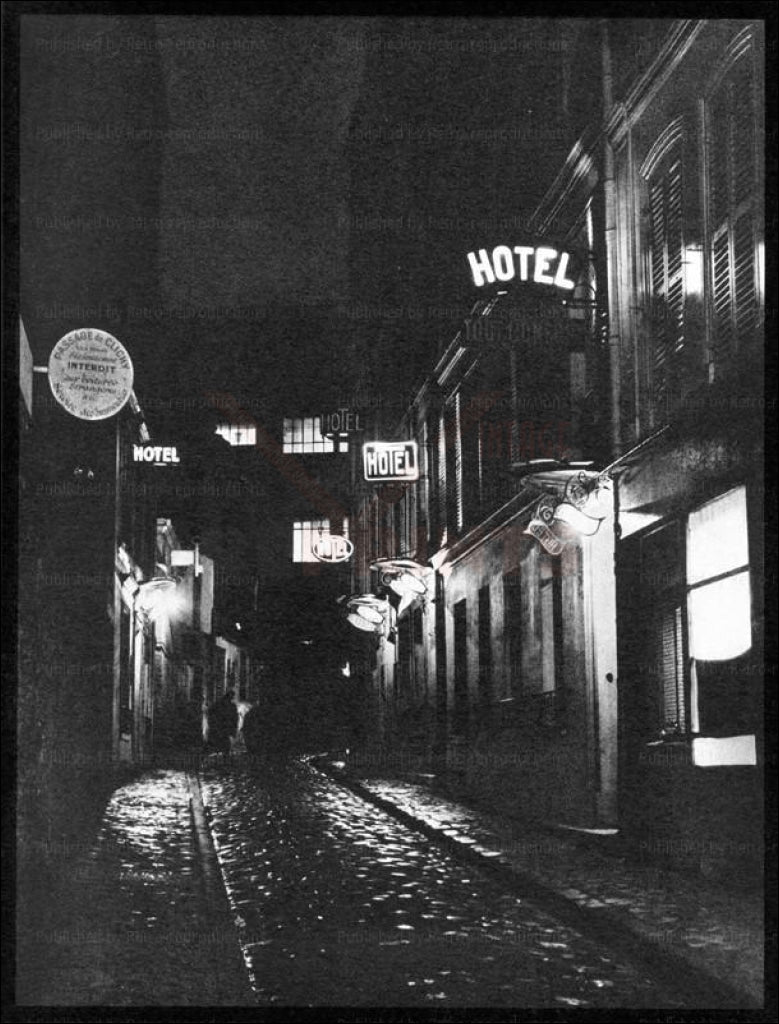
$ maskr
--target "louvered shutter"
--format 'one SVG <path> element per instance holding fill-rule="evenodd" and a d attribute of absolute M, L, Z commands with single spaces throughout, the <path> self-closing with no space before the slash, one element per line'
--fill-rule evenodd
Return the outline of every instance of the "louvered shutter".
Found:
<path fill-rule="evenodd" d="M 669 732 L 684 731 L 686 725 L 684 691 L 684 671 L 682 625 L 682 610 L 680 606 L 660 612 L 654 628 L 654 635 L 656 647 L 655 667 L 659 684 L 657 692 L 661 704 L 659 716 L 663 729 Z"/>
<path fill-rule="evenodd" d="M 672 151 L 649 182 L 650 248 L 650 283 L 654 313 L 652 325 L 653 336 L 651 370 L 651 394 L 655 422 L 663 422 L 667 417 L 671 387 L 675 374 L 673 362 L 675 357 L 684 347 L 684 312 L 682 176 L 682 165 L 679 146 Z"/>
<path fill-rule="evenodd" d="M 637 643 L 634 656 L 637 664 L 646 665 L 645 720 L 642 727 L 648 734 L 684 732 L 687 728 L 684 617 L 682 545 L 679 523 L 674 521 L 640 540 L 641 564 L 637 584 L 636 609 L 639 616 L 636 625 L 642 637 Z"/>
<path fill-rule="evenodd" d="M 708 109 L 707 157 L 709 181 L 708 199 L 712 285 L 712 320 L 711 359 L 714 365 L 714 375 L 719 376 L 758 323 L 758 297 L 756 280 L 755 219 L 756 174 L 754 113 L 752 102 L 752 77 L 750 57 L 746 56 L 736 63 L 711 98 Z"/>
<path fill-rule="evenodd" d="M 462 407 L 461 394 L 459 390 L 455 397 L 454 407 L 455 423 L 454 466 L 454 477 L 453 481 L 455 490 L 454 500 L 456 513 L 456 528 L 458 532 L 462 530 L 464 524 L 463 449 L 462 424 Z"/>
<path fill-rule="evenodd" d="M 443 411 L 439 418 L 438 428 L 437 463 L 438 472 L 437 477 L 437 497 L 439 544 L 443 544 L 447 531 L 447 452 L 448 448 L 446 434 L 446 418 Z"/>

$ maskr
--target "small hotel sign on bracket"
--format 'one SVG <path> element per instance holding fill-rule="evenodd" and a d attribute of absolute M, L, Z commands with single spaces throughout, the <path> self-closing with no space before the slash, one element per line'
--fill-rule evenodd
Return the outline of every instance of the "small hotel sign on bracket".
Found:
<path fill-rule="evenodd" d="M 381 482 L 404 481 L 416 481 L 419 477 L 418 453 L 416 441 L 403 441 L 399 442 L 366 442 L 363 447 L 364 480 Z"/>

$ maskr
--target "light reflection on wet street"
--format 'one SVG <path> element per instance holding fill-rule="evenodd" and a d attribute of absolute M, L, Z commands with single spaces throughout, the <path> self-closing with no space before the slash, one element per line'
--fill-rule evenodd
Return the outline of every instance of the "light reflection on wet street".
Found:
<path fill-rule="evenodd" d="M 17 991 L 18 1002 L 39 1005 L 250 1005 L 252 1000 L 232 923 L 218 901 L 208 899 L 203 887 L 199 854 L 193 838 L 186 776 L 182 771 L 155 770 L 117 789 L 107 804 L 98 833 L 84 839 L 83 851 L 60 887 L 58 899 L 46 909 L 45 925 L 30 933 L 21 928 L 18 938 L 17 964 L 23 983 Z"/>
<path fill-rule="evenodd" d="M 209 810 L 212 832 L 256 995 L 260 1003 L 286 1005 L 584 1006 L 667 1007 L 684 1005 L 646 975 L 518 895 L 456 859 L 398 821 L 302 763 L 225 769 L 209 766 L 203 773 L 203 795 Z"/>

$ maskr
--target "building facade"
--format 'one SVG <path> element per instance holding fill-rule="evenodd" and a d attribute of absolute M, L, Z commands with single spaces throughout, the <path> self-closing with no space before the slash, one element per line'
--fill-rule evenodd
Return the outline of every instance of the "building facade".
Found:
<path fill-rule="evenodd" d="M 471 312 L 398 420 L 373 425 L 377 441 L 417 440 L 420 470 L 418 481 L 356 488 L 355 591 L 389 601 L 385 622 L 363 639 L 363 674 L 370 695 L 373 757 L 444 768 L 506 810 L 577 828 L 617 828 L 647 851 L 717 875 L 738 847 L 747 877 L 758 869 L 761 823 L 762 600 L 760 514 L 762 502 L 762 40 L 756 23 L 677 21 L 657 25 L 648 50 L 641 35 L 602 28 L 597 48 L 603 111 L 582 130 L 530 222 L 533 238 L 509 239 L 462 256 L 464 289 Z M 395 609 L 377 559 L 407 559 L 419 566 L 425 592 Z M 571 257 L 565 275 L 554 270 L 564 253 Z"/>
<path fill-rule="evenodd" d="M 762 804 L 763 575 L 762 571 L 763 433 L 763 73 L 764 54 L 761 25 L 733 22 L 685 22 L 674 26 L 655 64 L 610 111 L 607 129 L 614 156 L 615 219 L 613 263 L 613 327 L 619 338 L 620 446 L 624 457 L 616 476 L 617 596 L 621 820 L 661 853 L 700 865 L 707 872 L 733 871 L 734 862 L 750 874 L 761 865 Z"/>

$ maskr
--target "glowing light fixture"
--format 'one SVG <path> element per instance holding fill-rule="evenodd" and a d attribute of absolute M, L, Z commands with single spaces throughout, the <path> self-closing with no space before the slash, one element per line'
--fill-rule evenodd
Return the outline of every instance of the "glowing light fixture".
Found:
<path fill-rule="evenodd" d="M 429 567 L 405 558 L 397 559 L 378 559 L 371 564 L 370 568 L 380 573 L 381 583 L 391 589 L 398 595 L 404 598 L 408 595 L 422 595 L 427 593 L 427 587 L 422 577 L 432 571 Z"/>
<path fill-rule="evenodd" d="M 346 616 L 346 621 L 360 630 L 367 632 L 376 632 L 376 627 L 366 619 L 355 612 L 351 612 Z"/>
<path fill-rule="evenodd" d="M 344 596 L 338 599 L 338 603 L 346 602 L 347 613 L 346 620 L 352 625 L 359 629 L 379 634 L 383 631 L 385 624 L 385 619 L 390 607 L 387 601 L 372 594 L 360 594 L 349 597 Z"/>
<path fill-rule="evenodd" d="M 137 600 L 143 612 L 152 617 L 169 605 L 170 598 L 174 596 L 177 584 L 175 579 L 165 576 L 156 576 L 151 579 L 139 585 Z"/>
<path fill-rule="evenodd" d="M 422 580 L 408 572 L 403 572 L 393 577 L 388 573 L 382 573 L 382 582 L 386 583 L 395 593 L 402 597 L 405 597 L 410 594 L 425 594 L 427 591 L 426 585 Z"/>
<path fill-rule="evenodd" d="M 356 604 L 354 607 L 354 612 L 369 622 L 377 625 L 383 623 L 384 619 L 383 615 L 372 606 L 364 604 Z"/>
<path fill-rule="evenodd" d="M 563 522 L 575 529 L 580 534 L 586 536 L 593 536 L 598 530 L 604 517 L 596 518 L 590 517 L 568 502 L 562 502 L 556 506 L 554 513 L 554 520 Z"/>

